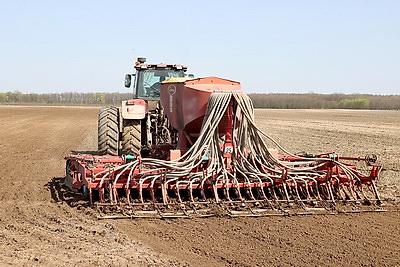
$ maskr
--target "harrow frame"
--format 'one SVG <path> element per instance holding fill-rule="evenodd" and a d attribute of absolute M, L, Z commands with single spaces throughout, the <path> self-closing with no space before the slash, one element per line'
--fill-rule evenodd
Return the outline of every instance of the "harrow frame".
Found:
<path fill-rule="evenodd" d="M 191 173 L 204 179 L 186 177 L 167 179 L 165 169 L 157 170 L 147 169 L 140 157 L 133 160 L 123 156 L 66 155 L 67 169 L 66 182 L 67 186 L 76 191 L 81 191 L 100 212 L 99 218 L 182 218 L 205 217 L 225 215 L 231 217 L 287 216 L 296 215 L 325 214 L 372 211 L 386 211 L 381 207 L 382 203 L 377 190 L 375 182 L 382 167 L 378 165 L 374 165 L 366 158 L 339 157 L 343 160 L 364 161 L 370 168 L 368 175 L 357 173 L 357 179 L 350 179 L 344 170 L 335 164 L 340 158 L 334 153 L 313 156 L 317 158 L 330 157 L 332 161 L 320 166 L 318 171 L 323 171 L 326 176 L 289 178 L 287 169 L 278 176 L 263 179 L 257 178 L 251 180 L 243 176 L 223 181 L 214 175 L 212 181 L 204 175 L 204 170 L 198 168 Z M 278 158 L 290 162 L 294 158 L 289 155 L 282 155 Z M 120 168 L 133 163 L 137 163 L 135 168 Z M 346 164 L 350 169 L 356 169 L 356 165 Z M 132 199 L 132 195 L 137 195 L 136 199 Z M 176 198 L 169 198 L 172 194 Z"/>

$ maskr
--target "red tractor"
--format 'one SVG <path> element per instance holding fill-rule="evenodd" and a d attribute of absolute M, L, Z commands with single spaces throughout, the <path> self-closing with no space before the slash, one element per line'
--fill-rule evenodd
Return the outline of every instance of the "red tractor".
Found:
<path fill-rule="evenodd" d="M 145 154 L 150 152 L 152 145 L 156 145 L 169 139 L 169 134 L 163 113 L 163 109 L 160 104 L 160 92 L 161 82 L 171 78 L 176 78 L 185 77 L 186 66 L 175 64 L 146 64 L 146 58 L 139 58 L 135 64 L 136 73 L 125 75 L 125 87 L 129 88 L 133 85 L 134 98 L 123 102 L 121 107 L 110 107 L 102 108 L 99 113 L 98 124 L 98 150 L 100 154 L 117 155 L 135 155 L 143 153 Z"/>

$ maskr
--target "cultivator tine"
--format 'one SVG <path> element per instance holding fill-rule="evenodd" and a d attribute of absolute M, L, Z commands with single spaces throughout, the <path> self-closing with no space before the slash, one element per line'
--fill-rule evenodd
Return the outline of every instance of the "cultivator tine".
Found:
<path fill-rule="evenodd" d="M 131 205 L 131 192 L 129 188 L 130 187 L 126 187 L 125 189 L 126 199 L 129 205 L 130 203 Z"/>
<path fill-rule="evenodd" d="M 282 186 L 284 194 L 284 196 L 285 196 L 288 203 L 292 202 L 291 201 L 288 193 L 287 187 L 285 183 L 283 183 Z"/>
<path fill-rule="evenodd" d="M 218 185 L 216 184 L 217 182 L 216 180 L 213 184 L 213 192 L 216 203 L 220 203 L 220 199 L 218 193 Z"/>
<path fill-rule="evenodd" d="M 93 199 L 93 189 L 91 188 L 89 188 L 89 199 L 90 205 L 93 205 L 94 204 Z"/>
<path fill-rule="evenodd" d="M 374 180 L 372 180 L 369 186 L 371 187 L 371 190 L 374 194 L 375 198 L 380 206 L 381 202 L 382 203 L 380 199 L 379 194 L 377 190 L 376 185 Z"/>
<path fill-rule="evenodd" d="M 154 187 L 155 181 L 159 179 L 159 177 L 153 177 L 153 179 L 151 181 L 149 189 L 150 187 L 151 201 L 151 202 L 155 203 L 156 202 L 155 193 Z"/>
<path fill-rule="evenodd" d="M 327 182 L 329 183 L 325 183 L 325 185 L 328 190 L 329 199 L 334 203 L 335 201 L 334 197 L 331 183 Z"/>
<path fill-rule="evenodd" d="M 196 182 L 200 180 L 199 178 L 194 178 L 196 179 L 192 179 L 189 183 L 189 188 L 190 200 L 193 204 L 194 201 L 193 190 L 195 180 Z M 197 184 L 196 189 L 198 189 L 199 185 L 198 186 Z"/>
<path fill-rule="evenodd" d="M 105 203 L 105 189 L 104 188 L 100 188 L 99 192 L 100 194 L 100 203 Z"/>
<path fill-rule="evenodd" d="M 142 177 L 141 179 L 140 177 L 139 185 L 139 189 L 138 187 L 139 193 L 140 201 L 143 205 L 145 203 L 144 200 L 143 191 L 143 187 L 145 182 L 151 178 L 149 177 Z"/>

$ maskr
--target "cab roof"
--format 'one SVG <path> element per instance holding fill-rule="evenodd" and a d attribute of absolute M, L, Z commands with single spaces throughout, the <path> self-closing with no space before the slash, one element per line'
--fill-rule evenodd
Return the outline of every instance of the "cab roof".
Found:
<path fill-rule="evenodd" d="M 187 66 L 185 66 L 177 64 L 148 64 L 137 62 L 135 64 L 135 68 L 136 70 L 151 69 L 166 69 L 183 70 L 184 72 L 187 70 Z"/>

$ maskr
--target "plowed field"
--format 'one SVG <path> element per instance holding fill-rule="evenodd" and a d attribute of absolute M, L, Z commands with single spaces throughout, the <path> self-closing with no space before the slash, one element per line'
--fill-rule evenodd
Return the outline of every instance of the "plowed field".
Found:
<path fill-rule="evenodd" d="M 0 106 L 0 265 L 57 266 L 237 266 L 340 265 L 400 266 L 400 212 L 366 213 L 334 216 L 330 215 L 256 218 L 215 218 L 184 220 L 97 220 L 94 211 L 76 195 L 69 192 L 63 187 L 64 167 L 63 156 L 71 151 L 88 152 L 96 150 L 97 114 L 99 108 Z M 260 128 L 273 137 L 289 151 L 314 153 L 334 151 L 341 154 L 362 156 L 368 153 L 376 153 L 385 167 L 378 183 L 382 197 L 400 199 L 400 112 L 390 111 L 306 110 L 256 110 L 256 119 Z"/>

